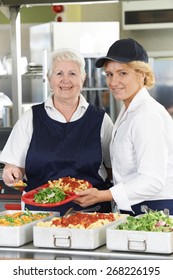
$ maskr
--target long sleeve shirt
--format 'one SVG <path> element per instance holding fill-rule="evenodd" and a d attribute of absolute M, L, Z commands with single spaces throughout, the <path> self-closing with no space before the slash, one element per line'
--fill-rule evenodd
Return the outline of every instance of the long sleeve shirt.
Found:
<path fill-rule="evenodd" d="M 173 199 L 173 122 L 171 117 L 164 107 L 154 100 L 149 94 L 147 90 L 143 87 L 134 98 L 127 109 L 123 106 L 117 119 L 114 127 L 110 149 L 114 186 L 110 189 L 114 199 L 119 209 L 128 211 L 132 211 L 131 206 L 147 200 Z"/>

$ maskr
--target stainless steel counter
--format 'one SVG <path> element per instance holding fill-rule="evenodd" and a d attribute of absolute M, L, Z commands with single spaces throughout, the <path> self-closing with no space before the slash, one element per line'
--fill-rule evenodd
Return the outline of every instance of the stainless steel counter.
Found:
<path fill-rule="evenodd" d="M 111 251 L 106 248 L 106 246 L 102 246 L 94 250 L 75 250 L 70 249 L 38 248 L 34 247 L 33 243 L 29 243 L 19 247 L 0 247 L 0 259 L 21 259 L 52 260 L 57 260 L 55 259 L 63 260 L 67 259 L 72 260 L 99 260 L 97 259 L 106 260 L 113 260 L 117 259 L 118 260 L 122 259 L 123 260 L 131 259 L 148 260 L 173 260 L 173 254 L 164 255 L 158 254 L 139 253 L 129 252 L 125 252 Z"/>

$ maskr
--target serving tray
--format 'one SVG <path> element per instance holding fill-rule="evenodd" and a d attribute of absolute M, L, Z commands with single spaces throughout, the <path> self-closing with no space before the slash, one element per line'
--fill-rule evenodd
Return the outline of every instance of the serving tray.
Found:
<path fill-rule="evenodd" d="M 106 234 L 106 246 L 109 250 L 122 251 L 149 253 L 170 254 L 173 252 L 173 232 L 153 232 L 129 230 L 121 230 L 117 229 L 118 225 L 124 222 L 125 222 L 125 218 L 124 220 L 118 221 L 112 226 L 107 229 Z"/>
<path fill-rule="evenodd" d="M 46 203 L 44 204 L 35 202 L 34 199 L 34 195 L 38 193 L 41 190 L 45 188 L 49 188 L 50 187 L 50 183 L 49 182 L 45 184 L 36 188 L 35 189 L 28 192 L 23 195 L 21 199 L 23 199 L 21 200 L 27 204 L 42 207 L 53 207 L 60 206 L 69 202 L 73 200 L 77 197 L 77 193 L 76 195 L 75 191 L 65 191 L 63 192 L 67 195 L 65 199 L 59 202 L 53 203 Z M 68 183 L 68 180 L 72 179 L 81 181 L 86 182 L 87 182 L 88 186 L 88 188 L 92 188 L 92 184 L 87 181 L 73 178 L 69 177 L 63 177 L 58 179 L 66 180 L 68 185 L 69 183 L 70 185 L 70 180 Z M 75 183 L 75 181 L 72 181 L 71 183 L 72 185 L 70 186 L 73 186 L 73 183 Z M 54 180 L 57 181 L 59 180 Z"/>
<path fill-rule="evenodd" d="M 32 241 L 33 239 L 33 226 L 41 220 L 45 221 L 49 218 L 55 216 L 55 213 L 51 213 L 51 216 L 41 219 L 35 221 L 19 226 L 0 226 L 0 246 L 7 246 L 18 247 L 22 245 Z M 9 214 L 12 214 L 20 212 L 24 212 L 26 211 L 6 210 L 8 211 L 4 211 L 0 212 L 0 214 L 1 216 Z M 30 213 L 44 213 L 46 212 L 36 211 L 30 211 Z"/>
<path fill-rule="evenodd" d="M 21 197 L 22 201 L 26 203 L 27 204 L 42 207 L 51 207 L 60 206 L 69 202 L 75 199 L 78 196 L 74 193 L 68 192 L 66 192 L 67 195 L 65 199 L 59 202 L 53 203 L 45 203 L 47 204 L 36 203 L 34 200 L 34 195 L 38 193 L 39 191 L 40 190 L 44 188 L 48 188 L 49 186 L 48 182 L 47 184 L 46 184 L 26 193 Z"/>
<path fill-rule="evenodd" d="M 34 246 L 39 247 L 57 248 L 78 249 L 86 249 L 91 250 L 103 245 L 106 243 L 106 229 L 115 224 L 116 222 L 117 221 L 113 221 L 98 228 L 87 229 L 75 228 L 66 228 L 48 227 L 44 227 L 35 225 L 33 228 L 33 242 Z M 121 216 L 117 219 L 123 219 L 125 215 L 119 215 Z"/>

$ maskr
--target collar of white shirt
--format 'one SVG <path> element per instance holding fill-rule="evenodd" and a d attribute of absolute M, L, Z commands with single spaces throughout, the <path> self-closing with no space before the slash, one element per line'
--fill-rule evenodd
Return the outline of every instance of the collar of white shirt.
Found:
<path fill-rule="evenodd" d="M 63 115 L 56 109 L 55 109 L 52 98 L 52 95 L 49 95 L 45 102 L 45 109 L 47 113 L 52 119 L 62 122 L 66 122 L 66 121 Z M 75 112 L 72 117 L 70 121 L 73 121 L 77 120 L 83 116 L 89 105 L 89 104 L 85 99 L 81 93 L 80 95 L 79 104 L 76 111 Z"/>

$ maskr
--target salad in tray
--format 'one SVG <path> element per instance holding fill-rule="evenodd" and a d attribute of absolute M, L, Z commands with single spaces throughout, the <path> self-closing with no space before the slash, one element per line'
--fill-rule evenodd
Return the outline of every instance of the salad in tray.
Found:
<path fill-rule="evenodd" d="M 41 189 L 38 193 L 34 194 L 34 201 L 37 203 L 45 204 L 50 203 L 54 203 L 59 202 L 64 200 L 67 195 L 64 191 L 59 188 L 55 186 L 51 188 L 45 188 Z"/>
<path fill-rule="evenodd" d="M 173 232 L 173 218 L 169 217 L 169 216 L 164 214 L 163 211 L 152 211 L 150 212 L 136 217 L 130 216 L 128 216 L 125 222 L 119 225 L 118 226 L 116 229 L 123 230 L 142 231 L 163 232 Z"/>

